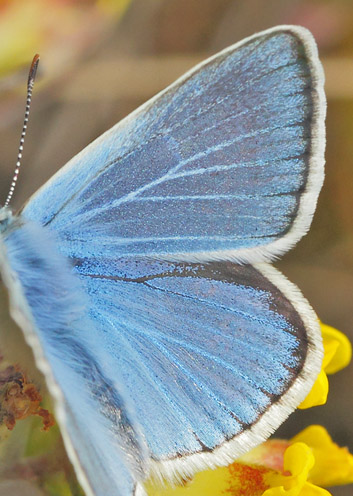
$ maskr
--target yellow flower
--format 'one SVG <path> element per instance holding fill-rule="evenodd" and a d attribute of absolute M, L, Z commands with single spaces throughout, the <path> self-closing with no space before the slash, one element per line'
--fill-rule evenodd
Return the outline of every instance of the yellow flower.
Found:
<path fill-rule="evenodd" d="M 321 370 L 309 394 L 303 402 L 299 406 L 300 409 L 304 409 L 325 404 L 326 402 L 329 389 L 329 384 L 327 374 L 332 374 L 338 372 L 349 364 L 352 354 L 352 349 L 351 344 L 346 336 L 341 332 L 328 325 L 321 323 L 321 327 L 324 349 L 324 356 Z"/>
<path fill-rule="evenodd" d="M 310 472 L 310 480 L 315 484 L 326 487 L 353 483 L 353 457 L 349 452 L 347 448 L 342 448 L 333 442 L 325 428 L 319 425 L 314 425 L 307 428 L 293 438 L 290 442 L 304 442 L 310 447 L 315 459 L 315 464 Z"/>
<path fill-rule="evenodd" d="M 308 476 L 315 463 L 315 458 L 309 447 L 304 443 L 297 442 L 289 446 L 284 453 L 283 464 L 283 474 L 269 474 L 266 481 L 272 486 L 263 493 L 263 496 L 299 496 L 330 495 L 327 491 L 308 482 Z"/>
<path fill-rule="evenodd" d="M 334 374 L 347 366 L 350 362 L 352 355 L 352 349 L 351 344 L 347 337 L 343 333 L 328 325 L 321 323 L 321 327 L 323 338 L 326 364 L 324 366 L 327 374 Z"/>
<path fill-rule="evenodd" d="M 326 486 L 353 483 L 353 457 L 346 448 L 341 448 L 333 443 L 328 433 L 323 427 L 315 425 L 307 428 L 289 441 L 272 439 L 266 442 L 252 450 L 227 467 L 222 467 L 215 470 L 207 470 L 199 473 L 191 480 L 186 480 L 180 485 L 173 487 L 169 486 L 159 487 L 150 482 L 146 486 L 148 496 L 330 496 L 329 492 L 322 487 Z"/>

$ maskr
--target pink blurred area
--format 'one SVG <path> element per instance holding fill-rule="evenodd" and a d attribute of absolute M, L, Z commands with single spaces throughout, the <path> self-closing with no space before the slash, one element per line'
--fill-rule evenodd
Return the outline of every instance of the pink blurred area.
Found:
<path fill-rule="evenodd" d="M 253 33 L 278 24 L 299 24 L 310 29 L 316 38 L 326 74 L 328 105 L 327 128 L 326 179 L 311 231 L 277 266 L 300 287 L 323 321 L 342 330 L 353 340 L 353 40 L 353 2 L 342 0 L 323 1 L 306 0 L 132 0 L 120 5 L 118 0 L 72 2 L 73 0 L 42 2 L 42 14 L 48 16 L 39 34 L 30 30 L 31 50 L 42 54 L 41 67 L 35 92 L 23 160 L 23 168 L 13 203 L 17 208 L 47 179 L 70 158 L 96 137 L 203 58 Z M 26 74 L 31 55 L 25 40 L 18 40 L 18 46 L 11 56 L 2 54 L 7 47 L 0 44 L 0 113 L 1 173 L 0 198 L 5 199 L 14 167 L 24 111 Z M 353 448 L 352 394 L 353 366 L 331 378 L 331 390 L 327 405 L 294 414 L 279 431 L 283 437 L 291 436 L 310 423 L 323 423 L 339 444 Z M 0 1 L 0 31 L 12 3 Z M 336 488 L 331 491 L 334 496 L 352 495 L 352 488 Z M 13 17 L 13 31 L 26 24 L 26 19 Z M 18 9 L 17 16 L 25 15 L 27 9 Z M 27 17 L 27 23 L 35 21 Z"/>

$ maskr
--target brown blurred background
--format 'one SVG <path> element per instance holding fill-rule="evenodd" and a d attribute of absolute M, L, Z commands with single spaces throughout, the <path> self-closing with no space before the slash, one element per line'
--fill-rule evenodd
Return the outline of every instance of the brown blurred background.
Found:
<path fill-rule="evenodd" d="M 284 259 L 276 264 L 301 289 L 323 321 L 343 331 L 353 340 L 353 101 L 353 2 L 348 0 L 123 0 L 80 1 L 59 0 L 0 0 L 0 167 L 1 171 L 0 204 L 6 197 L 15 163 L 25 104 L 25 85 L 28 67 L 33 54 L 38 51 L 42 57 L 23 160 L 23 168 L 12 205 L 17 207 L 64 163 L 96 137 L 203 58 L 255 32 L 280 24 L 298 24 L 309 28 L 316 38 L 326 74 L 328 105 L 327 129 L 326 178 L 311 231 Z M 336 441 L 353 449 L 352 391 L 353 366 L 330 378 L 331 391 L 327 405 L 293 414 L 278 433 L 284 437 L 291 436 L 310 423 L 320 423 L 326 426 Z M 334 496 L 352 495 L 352 487 L 331 489 Z"/>

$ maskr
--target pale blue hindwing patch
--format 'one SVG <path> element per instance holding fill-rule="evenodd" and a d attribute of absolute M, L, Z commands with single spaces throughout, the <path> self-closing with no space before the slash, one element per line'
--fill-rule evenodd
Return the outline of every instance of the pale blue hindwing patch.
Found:
<path fill-rule="evenodd" d="M 56 382 L 64 396 L 64 401 L 56 405 L 56 414 L 65 435 L 63 440 L 69 440 L 68 454 L 76 453 L 72 459 L 78 471 L 77 460 L 81 468 L 78 472 L 80 481 L 87 491 L 86 479 L 94 496 L 120 495 L 125 496 L 133 494 L 138 480 L 144 477 L 144 470 L 147 451 L 133 415 L 126 403 L 128 397 L 119 381 L 119 375 L 116 370 L 116 360 L 112 361 L 103 346 L 99 346 L 99 333 L 92 325 L 89 316 L 85 314 L 88 304 L 75 277 L 71 274 L 70 267 L 65 258 L 58 254 L 51 233 L 31 223 L 23 223 L 17 218 L 2 235 L 9 267 L 21 284 L 26 299 L 32 313 L 36 332 L 39 339 L 34 351 L 39 364 L 48 361 Z M 20 294 L 15 294 L 16 305 L 20 298 Z M 2 277 L 7 269 L 1 266 Z M 45 357 L 38 360 L 40 354 Z M 42 372 L 48 373 L 46 367 Z M 48 386 L 53 394 L 52 386 Z M 31 341 L 31 336 L 25 335 Z"/>
<path fill-rule="evenodd" d="M 111 257 L 152 254 L 166 258 L 186 254 L 188 260 L 230 259 L 220 253 L 232 250 L 235 261 L 239 250 L 254 248 L 257 258 L 242 255 L 241 260 L 255 262 L 286 250 L 308 229 L 322 180 L 323 146 L 315 158 L 317 143 L 324 140 L 322 122 L 318 127 L 316 120 L 324 117 L 321 74 L 314 41 L 305 29 L 284 29 L 262 33 L 241 45 L 221 53 L 187 76 L 104 135 L 70 162 L 59 174 L 34 196 L 22 213 L 60 233 L 64 254 L 82 258 L 93 253 L 97 256 Z M 308 184 L 309 170 L 316 168 L 314 184 Z M 298 216 L 299 226 L 292 228 L 301 206 L 305 210 Z M 287 242 L 273 245 L 288 234 Z"/>
<path fill-rule="evenodd" d="M 134 398 L 137 420 L 141 424 L 154 460 L 163 460 L 212 450 L 246 430 L 258 421 L 271 405 L 287 392 L 301 372 L 307 355 L 308 339 L 302 319 L 292 305 L 268 279 L 250 265 L 242 266 L 229 262 L 213 262 L 206 264 L 177 263 L 146 260 L 125 260 L 115 260 L 113 270 L 88 260 L 76 260 L 76 268 L 91 298 L 91 313 L 100 347 L 116 359 L 116 369 L 121 371 L 123 382 Z M 273 426 L 280 420 L 273 418 Z"/>

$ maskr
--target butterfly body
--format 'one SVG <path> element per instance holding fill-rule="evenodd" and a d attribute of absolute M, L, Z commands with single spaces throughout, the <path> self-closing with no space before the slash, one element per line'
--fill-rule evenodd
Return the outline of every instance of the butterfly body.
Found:
<path fill-rule="evenodd" d="M 284 26 L 260 33 L 204 62 L 89 146 L 32 197 L 17 216 L 11 217 L 8 210 L 1 210 L 0 270 L 11 299 L 13 317 L 23 330 L 56 403 L 56 413 L 70 457 L 87 494 L 126 496 L 141 490 L 138 484 L 148 473 L 163 479 L 187 476 L 203 468 L 227 463 L 268 436 L 307 395 L 320 369 L 322 347 L 317 317 L 298 289 L 266 262 L 290 248 L 308 229 L 323 179 L 324 105 L 321 70 L 313 40 L 303 28 Z"/>

